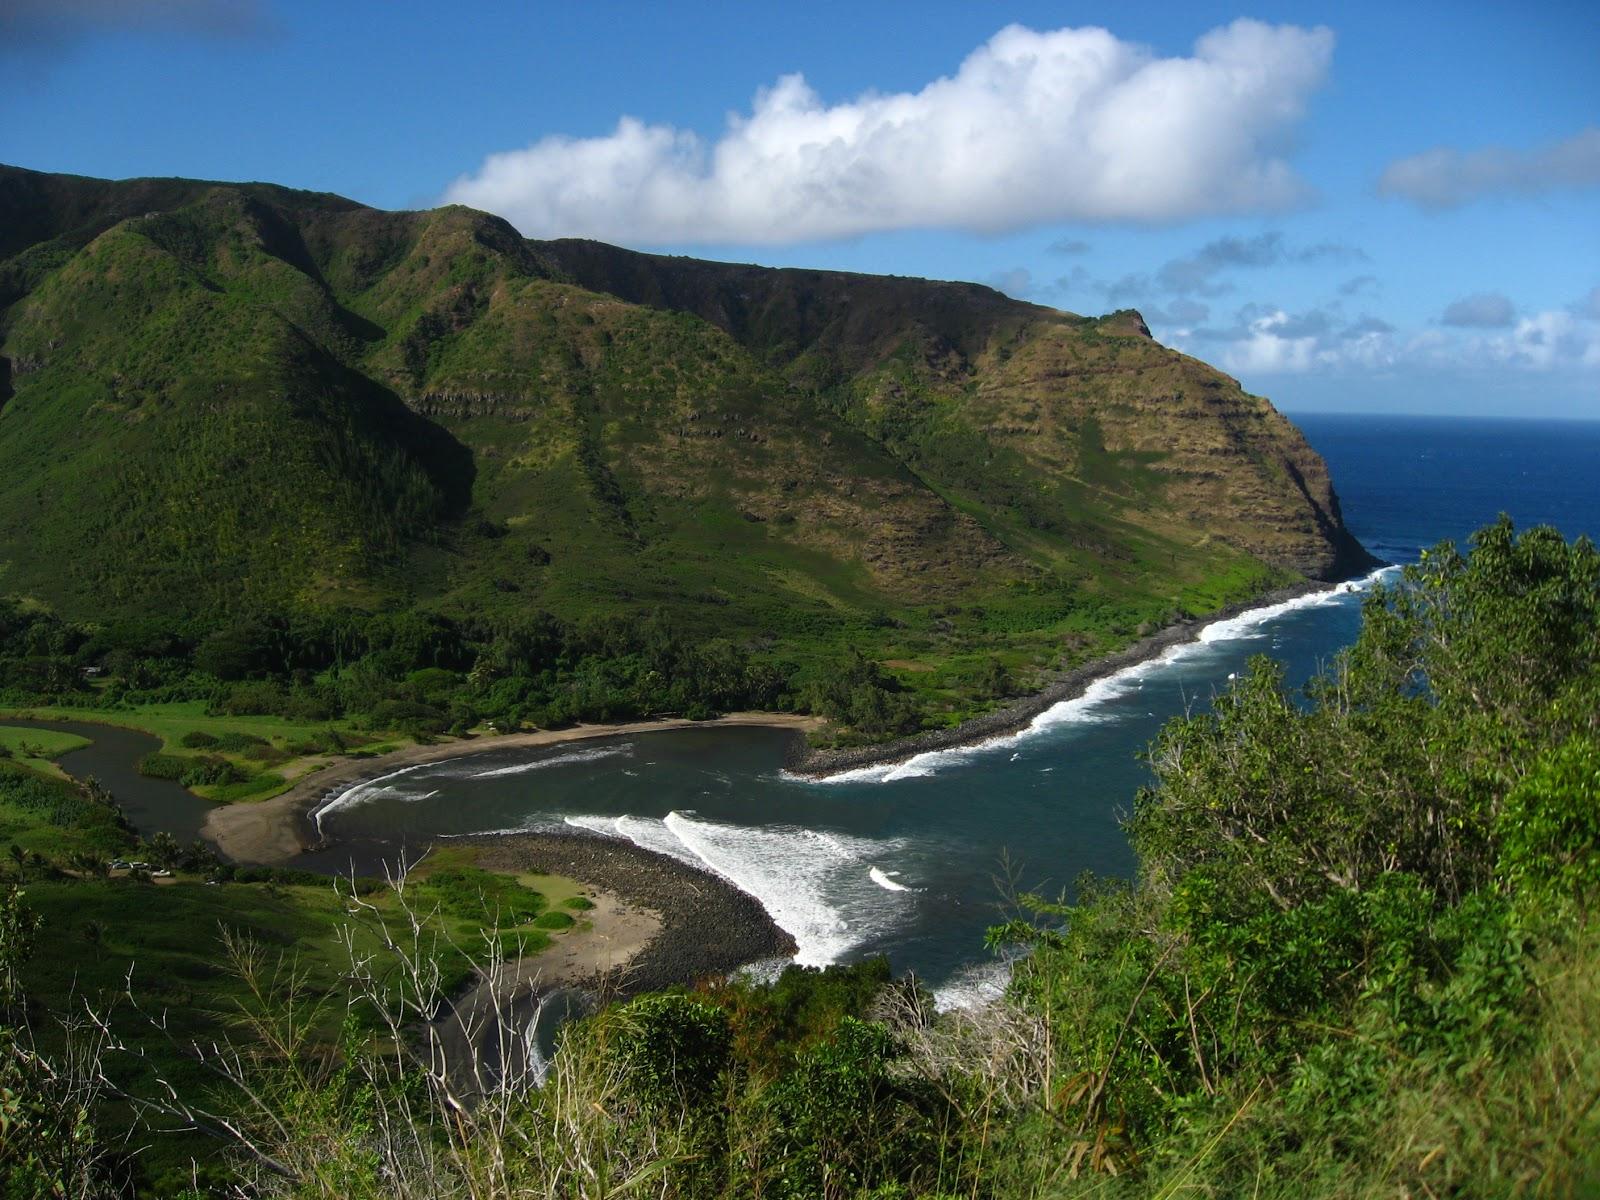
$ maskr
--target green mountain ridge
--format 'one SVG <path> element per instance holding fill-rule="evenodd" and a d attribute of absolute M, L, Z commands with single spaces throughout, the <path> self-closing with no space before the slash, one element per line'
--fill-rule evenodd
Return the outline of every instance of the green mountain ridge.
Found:
<path fill-rule="evenodd" d="M 110 182 L 0 167 L 0 592 L 39 601 L 76 620 L 152 612 L 207 622 L 251 606 L 370 609 L 419 605 L 454 615 L 542 609 L 567 618 L 666 611 L 692 631 L 786 641 L 893 615 L 969 605 L 981 640 L 1048 635 L 1074 606 L 1097 604 L 1136 614 L 1212 606 L 1240 591 L 1301 575 L 1336 578 L 1369 561 L 1345 528 L 1324 464 L 1282 414 L 1217 371 L 1153 342 L 1136 312 L 1084 318 L 1012 300 L 979 285 L 755 267 L 648 255 L 585 241 L 526 241 L 502 219 L 460 207 L 397 213 L 271 185 L 153 179 Z"/>

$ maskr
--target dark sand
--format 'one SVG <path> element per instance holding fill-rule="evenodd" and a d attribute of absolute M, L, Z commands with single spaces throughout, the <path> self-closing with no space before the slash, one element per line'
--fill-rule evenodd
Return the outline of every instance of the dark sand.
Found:
<path fill-rule="evenodd" d="M 1014 734 L 1028 727 L 1033 719 L 1056 704 L 1082 695 L 1093 682 L 1157 657 L 1170 647 L 1195 640 L 1208 624 L 1338 585 L 1307 580 L 1227 607 L 1203 617 L 1174 623 L 1118 652 L 1099 657 L 1065 673 L 1043 689 L 1001 709 L 946 729 L 930 731 L 887 742 L 852 748 L 816 750 L 798 744 L 787 769 L 796 774 L 822 777 L 860 768 L 898 763 L 922 753 L 971 745 Z"/>

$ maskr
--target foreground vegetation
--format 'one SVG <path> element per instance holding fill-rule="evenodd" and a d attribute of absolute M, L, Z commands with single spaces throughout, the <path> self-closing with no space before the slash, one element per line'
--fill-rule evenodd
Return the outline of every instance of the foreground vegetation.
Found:
<path fill-rule="evenodd" d="M 1541 528 L 1517 536 L 1507 522 L 1480 532 L 1468 557 L 1445 544 L 1368 602 L 1359 642 L 1301 695 L 1285 692 L 1280 668 L 1262 658 L 1204 713 L 1170 723 L 1151 752 L 1158 782 L 1140 796 L 1130 829 L 1141 863 L 1136 881 L 1082 880 L 1072 898 L 1030 898 L 993 941 L 1026 948 L 1005 1001 L 981 1011 L 935 1015 L 914 981 L 894 981 L 882 963 L 646 996 L 570 1025 L 544 1087 L 515 1071 L 466 1109 L 416 1038 L 414 1017 L 431 1004 L 426 948 L 391 939 L 387 952 L 358 955 L 332 1011 L 364 1016 L 318 1046 L 294 1035 L 325 982 L 263 988 L 236 1035 L 254 1048 L 204 1094 L 208 1112 L 227 1112 L 233 1185 L 251 1194 L 295 1196 L 1045 1197 L 1100 1196 L 1582 1196 L 1600 1185 L 1600 726 L 1600 553 Z M 5 1097 L 12 1136 L 1 1168 L 12 1185 L 55 1179 L 70 1195 L 95 1192 L 97 1135 L 65 1057 L 34 1056 L 25 1029 L 11 1025 Z M 5 902 L 3 980 L 15 1015 L 34 902 L 14 895 Z M 234 943 L 245 976 L 263 977 L 259 951 Z"/>

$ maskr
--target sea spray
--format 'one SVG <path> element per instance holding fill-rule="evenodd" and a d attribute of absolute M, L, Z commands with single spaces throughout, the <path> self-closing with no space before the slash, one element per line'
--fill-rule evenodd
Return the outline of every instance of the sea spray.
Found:
<path fill-rule="evenodd" d="M 933 991 L 935 1009 L 941 1012 L 982 1009 L 1003 998 L 1011 977 L 1013 958 L 1006 958 L 998 961 L 980 962 L 962 969 Z"/>

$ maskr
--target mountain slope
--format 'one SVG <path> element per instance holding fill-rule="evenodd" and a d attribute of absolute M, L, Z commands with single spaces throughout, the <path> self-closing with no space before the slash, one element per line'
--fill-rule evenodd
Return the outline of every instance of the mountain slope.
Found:
<path fill-rule="evenodd" d="M 684 628 L 794 648 L 866 628 L 911 630 L 925 657 L 1028 651 L 1043 663 L 1075 619 L 1149 620 L 1176 606 L 1201 608 L 1298 573 L 1331 578 L 1366 561 L 1343 526 L 1323 463 L 1273 407 L 1211 368 L 1153 343 L 1136 313 L 1092 320 L 1020 303 L 976 285 L 751 267 L 645 255 L 588 242 L 527 242 L 501 219 L 462 208 L 387 214 L 334 197 L 272 187 L 175 180 L 99 181 L 0 169 L 0 593 L 30 596 L 79 619 L 140 610 L 212 622 L 246 607 L 418 606 L 474 617 L 542 609 L 570 618 L 667 609 Z"/>

